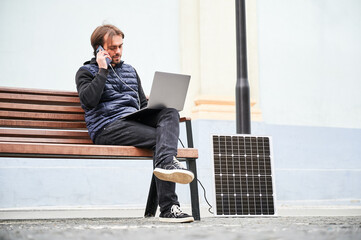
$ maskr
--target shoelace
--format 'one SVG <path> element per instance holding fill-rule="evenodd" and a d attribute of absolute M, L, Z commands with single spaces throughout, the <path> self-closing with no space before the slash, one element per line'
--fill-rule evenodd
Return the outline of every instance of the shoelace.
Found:
<path fill-rule="evenodd" d="M 182 211 L 178 205 L 173 205 L 171 208 L 171 214 L 173 214 L 175 216 L 180 216 L 182 213 Z"/>
<path fill-rule="evenodd" d="M 171 165 L 165 167 L 165 169 L 171 170 L 172 169 L 184 169 L 184 168 L 178 160 L 174 157 L 173 156 L 173 161 Z"/>
<path fill-rule="evenodd" d="M 176 158 L 177 157 L 173 157 L 173 161 L 174 165 L 176 165 L 181 168 L 184 168 L 181 164 Z"/>

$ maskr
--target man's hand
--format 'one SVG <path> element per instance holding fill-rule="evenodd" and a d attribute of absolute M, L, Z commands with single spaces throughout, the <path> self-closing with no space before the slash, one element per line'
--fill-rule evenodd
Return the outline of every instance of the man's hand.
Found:
<path fill-rule="evenodd" d="M 112 59 L 111 58 L 107 51 L 104 50 L 104 51 L 101 50 L 97 53 L 96 60 L 100 69 L 101 68 L 107 69 L 108 67 L 107 63 L 106 62 L 106 58 Z"/>

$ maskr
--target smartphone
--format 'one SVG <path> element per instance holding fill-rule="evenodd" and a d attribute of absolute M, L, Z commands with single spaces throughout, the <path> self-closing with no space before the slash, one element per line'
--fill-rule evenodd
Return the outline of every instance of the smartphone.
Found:
<path fill-rule="evenodd" d="M 99 46 L 96 51 L 97 54 L 100 50 L 104 51 L 103 47 L 100 45 Z M 109 65 L 111 61 L 112 60 L 107 57 L 106 60 L 107 65 Z"/>

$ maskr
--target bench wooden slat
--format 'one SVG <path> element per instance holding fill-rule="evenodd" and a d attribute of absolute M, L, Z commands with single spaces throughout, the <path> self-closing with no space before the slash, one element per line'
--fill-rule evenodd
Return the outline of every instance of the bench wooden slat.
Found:
<path fill-rule="evenodd" d="M 84 113 L 68 113 L 70 114 L 64 113 L 54 113 L 36 112 L 16 111 L 1 111 L 0 109 L 0 118 L 7 118 L 28 119 L 37 119 L 42 120 L 40 119 L 47 120 L 69 120 L 80 121 L 84 121 Z M 179 121 L 182 122 L 189 120 L 189 118 L 183 117 L 181 117 Z"/>
<path fill-rule="evenodd" d="M 0 91 L 0 101 L 11 102 L 40 103 L 47 103 L 45 104 L 53 103 L 69 105 L 71 104 L 75 104 L 79 105 L 80 104 L 80 100 L 78 96 L 53 96 L 49 95 L 31 94 L 6 93 L 1 93 Z"/>
<path fill-rule="evenodd" d="M 1 137 L 0 135 L 0 142 L 23 142 L 42 143 L 49 143 L 68 144 L 93 144 L 92 140 L 90 139 L 81 139 L 61 138 L 34 138 L 14 137 Z"/>
<path fill-rule="evenodd" d="M 190 122 L 191 118 L 187 117 L 180 117 L 180 122 L 184 122 L 189 120 Z"/>
<path fill-rule="evenodd" d="M 32 104 L 14 103 L 0 102 L 0 109 L 9 110 L 33 111 L 48 112 L 59 112 L 70 113 L 68 112 L 75 113 L 84 113 L 83 109 L 79 106 L 68 106 L 48 105 Z"/>
<path fill-rule="evenodd" d="M 54 155 L 55 155 L 98 156 L 126 157 L 146 157 L 150 158 L 153 156 L 153 152 L 151 150 L 138 148 L 129 146 L 99 145 L 94 145 L 67 144 L 23 143 L 0 142 L 0 155 L 13 154 L 11 153 L 24 154 Z M 183 149 L 178 149 L 178 158 L 198 158 L 198 153 L 197 149 L 187 148 Z"/>
<path fill-rule="evenodd" d="M 70 122 L 52 121 L 48 121 L 18 120 L 4 119 L 0 119 L 0 126 L 5 127 L 12 127 L 33 128 L 43 128 L 64 129 L 86 129 L 86 125 L 85 122 Z"/>
<path fill-rule="evenodd" d="M 84 114 L 80 113 L 71 114 L 63 113 L 53 113 L 35 112 L 15 111 L 1 111 L 0 109 L 0 118 L 4 118 L 23 119 L 31 119 L 36 120 L 34 119 L 43 120 L 57 120 L 84 121 Z"/>
<path fill-rule="evenodd" d="M 17 93 L 24 94 L 22 93 L 37 94 L 45 95 L 60 96 L 73 96 L 77 97 L 78 96 L 77 92 L 71 91 L 64 91 L 40 89 L 23 88 L 5 87 L 0 87 L 0 92 L 9 93 Z"/>
<path fill-rule="evenodd" d="M 1 129 L 0 127 L 0 136 L 7 137 L 32 137 L 53 138 L 71 138 L 86 139 L 90 139 L 89 135 L 87 131 L 81 131 L 71 130 L 67 131 L 63 130 L 52 130 L 30 129 L 15 129 L 17 128 Z"/>
<path fill-rule="evenodd" d="M 42 120 L 40 119 L 47 120 L 69 120 L 80 121 L 84 121 L 84 113 L 68 113 L 70 114 L 64 113 L 54 113 L 36 112 L 16 111 L 1 111 L 0 109 L 0 118 L 6 118 L 27 119 L 37 119 Z M 181 116 L 180 121 L 180 122 L 184 122 L 190 118 L 182 117 Z"/>

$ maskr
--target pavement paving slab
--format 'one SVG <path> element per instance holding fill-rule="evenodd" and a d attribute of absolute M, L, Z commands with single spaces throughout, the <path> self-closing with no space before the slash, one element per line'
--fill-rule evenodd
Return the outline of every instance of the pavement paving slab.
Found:
<path fill-rule="evenodd" d="M 320 240 L 324 239 L 361 240 L 361 216 L 355 216 L 319 217 L 315 216 L 309 217 L 255 217 L 247 218 L 243 217 L 233 218 L 211 217 L 201 218 L 203 220 L 185 224 L 173 223 L 165 223 L 159 222 L 158 218 L 131 218 L 87 219 L 65 219 L 43 220 L 0 220 L 0 240 L 21 240 L 23 239 L 50 240 L 80 239 L 93 240 L 151 239 L 149 240 L 170 239 L 174 240 L 205 239 L 223 240 L 244 239 L 253 239 L 257 240 L 266 239 L 291 239 L 293 240 L 304 239 L 310 240 L 315 239 Z"/>

